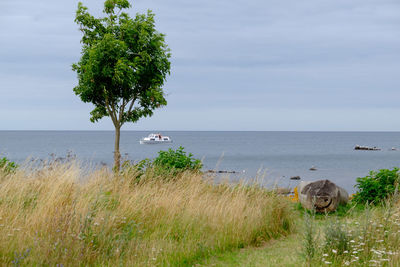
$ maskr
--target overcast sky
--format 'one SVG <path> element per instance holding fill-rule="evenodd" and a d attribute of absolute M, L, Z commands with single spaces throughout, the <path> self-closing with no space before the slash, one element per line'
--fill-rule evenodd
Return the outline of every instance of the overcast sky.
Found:
<path fill-rule="evenodd" d="M 152 118 L 142 119 L 138 124 L 125 124 L 122 130 L 349 130 L 400 131 L 400 0 L 203 0 L 196 1 L 180 0 L 135 0 L 130 15 L 150 9 L 156 14 L 156 28 L 166 35 L 166 40 L 172 52 L 172 70 L 165 87 L 169 106 L 157 110 Z M 72 90 L 77 83 L 76 75 L 71 69 L 71 65 L 79 60 L 81 34 L 74 20 L 78 0 L 0 0 L 0 130 L 113 130 L 110 118 L 105 118 L 99 123 L 93 124 L 89 121 L 91 105 L 81 102 Z M 101 15 L 103 1 L 98 0 L 82 1 L 92 14 Z"/>

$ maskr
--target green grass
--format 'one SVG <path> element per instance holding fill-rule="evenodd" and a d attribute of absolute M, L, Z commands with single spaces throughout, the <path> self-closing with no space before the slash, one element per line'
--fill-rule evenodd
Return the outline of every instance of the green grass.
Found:
<path fill-rule="evenodd" d="M 203 261 L 197 266 L 400 266 L 400 207 L 396 200 L 391 204 L 387 203 L 386 206 L 372 207 L 349 205 L 341 208 L 336 212 L 329 214 L 318 214 L 307 222 L 304 210 L 298 208 L 298 204 L 294 204 L 297 217 L 296 223 L 298 232 L 276 240 L 272 240 L 260 247 L 249 247 L 222 254 Z M 315 252 L 314 257 L 308 263 L 304 254 L 305 248 L 305 230 L 314 224 L 313 232 Z"/>
<path fill-rule="evenodd" d="M 219 266 L 223 267 L 232 266 L 247 266 L 252 267 L 275 266 L 299 266 L 299 263 L 303 261 L 300 254 L 301 247 L 298 246 L 301 244 L 301 236 L 298 234 L 294 234 L 277 240 L 272 240 L 260 247 L 245 248 L 213 257 L 195 266 Z"/>

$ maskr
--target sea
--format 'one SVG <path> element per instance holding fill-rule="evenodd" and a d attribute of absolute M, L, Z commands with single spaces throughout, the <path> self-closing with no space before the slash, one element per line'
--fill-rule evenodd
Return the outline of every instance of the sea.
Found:
<path fill-rule="evenodd" d="M 144 145 L 139 144 L 140 139 L 153 131 L 121 131 L 121 138 L 120 149 L 123 158 L 134 162 L 147 158 L 155 158 L 161 150 L 175 149 L 182 146 L 186 152 L 203 161 L 203 171 L 213 170 L 232 173 L 220 174 L 219 179 L 227 179 L 231 181 L 257 182 L 267 186 L 273 186 L 294 187 L 300 181 L 289 179 L 294 176 L 300 176 L 301 180 L 312 181 L 322 179 L 328 179 L 343 187 L 351 193 L 355 192 L 356 178 L 368 175 L 370 171 L 400 166 L 400 136 L 400 132 L 308 132 L 236 131 L 159 131 L 163 135 L 170 136 L 174 142 L 170 144 Z M 111 166 L 113 161 L 114 139 L 114 131 L 0 131 L 0 157 L 5 156 L 11 160 L 23 164 L 30 160 L 46 160 L 57 157 L 64 157 L 68 154 L 75 155 L 81 164 L 89 166 Z M 378 151 L 362 151 L 354 150 L 355 145 L 375 146 L 382 149 Z M 311 171 L 310 167 L 315 167 L 316 171 Z"/>

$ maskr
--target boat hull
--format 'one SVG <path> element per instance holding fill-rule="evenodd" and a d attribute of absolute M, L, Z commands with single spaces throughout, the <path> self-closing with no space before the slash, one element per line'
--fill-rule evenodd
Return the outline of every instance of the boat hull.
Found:
<path fill-rule="evenodd" d="M 164 140 L 166 141 L 162 140 L 161 141 L 155 140 L 140 140 L 140 144 L 161 144 L 172 143 L 172 140 Z"/>

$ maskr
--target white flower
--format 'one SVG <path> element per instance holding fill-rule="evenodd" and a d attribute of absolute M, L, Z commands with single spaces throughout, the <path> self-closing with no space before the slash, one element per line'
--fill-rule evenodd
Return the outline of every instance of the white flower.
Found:
<path fill-rule="evenodd" d="M 324 257 L 327 257 L 329 255 L 327 254 L 323 254 Z"/>
<path fill-rule="evenodd" d="M 333 249 L 332 249 L 332 251 L 335 255 L 337 252 L 337 250 Z"/>
<path fill-rule="evenodd" d="M 350 263 L 351 262 L 347 261 L 343 264 L 348 265 L 350 265 Z"/>
<path fill-rule="evenodd" d="M 355 241 L 354 240 L 350 240 L 350 243 L 355 243 Z"/>
<path fill-rule="evenodd" d="M 332 262 L 326 261 L 325 260 L 325 264 L 329 265 L 333 263 Z"/>

